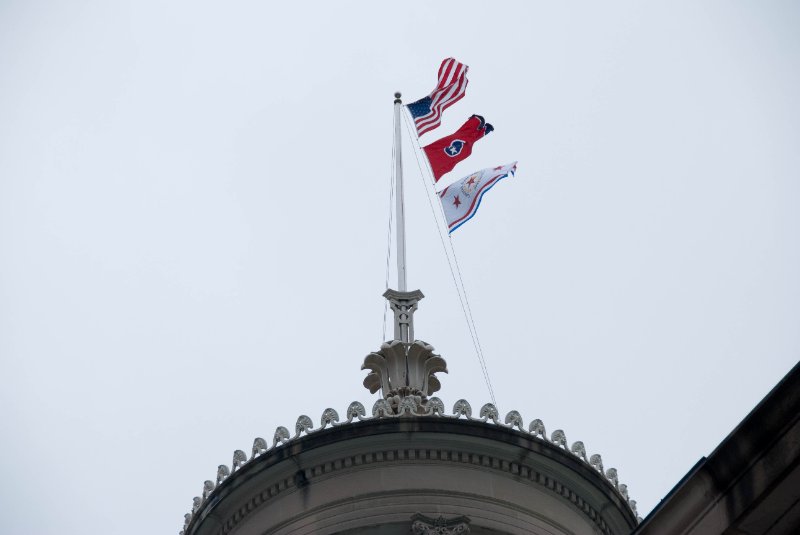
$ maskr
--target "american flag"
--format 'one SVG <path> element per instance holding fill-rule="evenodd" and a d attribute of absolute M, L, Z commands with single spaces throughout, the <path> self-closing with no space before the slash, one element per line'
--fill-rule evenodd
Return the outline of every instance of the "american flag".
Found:
<path fill-rule="evenodd" d="M 441 123 L 441 115 L 444 110 L 459 100 L 464 96 L 468 82 L 466 75 L 469 67 L 452 58 L 447 58 L 441 64 L 438 75 L 438 84 L 430 95 L 407 106 L 414 119 L 415 125 L 419 136 L 438 127 Z"/>

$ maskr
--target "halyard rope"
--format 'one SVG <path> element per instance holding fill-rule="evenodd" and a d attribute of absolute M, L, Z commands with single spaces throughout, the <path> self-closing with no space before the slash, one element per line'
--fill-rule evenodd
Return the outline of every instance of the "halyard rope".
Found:
<path fill-rule="evenodd" d="M 391 249 L 391 241 L 393 218 L 393 212 L 392 208 L 394 199 L 395 181 L 395 162 L 396 154 L 395 143 L 393 140 L 392 147 L 392 153 L 390 174 L 389 195 L 389 207 L 388 211 L 389 215 L 388 219 L 387 242 L 386 264 L 385 271 L 385 290 L 388 290 L 389 284 Z M 386 319 L 388 311 L 388 300 L 384 300 L 383 323 L 383 332 L 381 340 L 382 345 L 386 340 Z M 393 126 L 393 136 L 394 134 L 394 124 Z"/>
<path fill-rule="evenodd" d="M 454 263 L 450 261 L 450 256 L 443 235 L 443 231 L 431 198 L 436 195 L 435 190 L 431 192 L 432 176 L 427 166 L 424 172 L 419 156 L 421 149 L 418 136 L 414 135 L 416 128 L 412 131 L 407 113 L 403 113 L 407 133 L 416 148 L 413 152 L 420 172 L 420 177 L 428 194 L 427 199 L 433 215 L 441 242 L 461 305 L 479 362 L 483 376 L 493 404 L 497 405 L 488 370 L 478 336 L 460 269 L 454 247 L 449 235 L 450 250 L 453 256 Z M 440 204 L 439 214 L 446 221 Z M 425 175 L 429 176 L 431 180 L 427 180 Z M 456 281 L 456 271 L 459 275 Z M 452 266 L 455 262 L 455 270 Z"/>

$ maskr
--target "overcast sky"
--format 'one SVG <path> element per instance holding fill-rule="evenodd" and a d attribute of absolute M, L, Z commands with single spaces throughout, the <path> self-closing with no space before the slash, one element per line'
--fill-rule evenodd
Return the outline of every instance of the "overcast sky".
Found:
<path fill-rule="evenodd" d="M 468 92 L 424 143 L 450 133 L 477 112 L 497 128 L 445 180 L 454 180 L 482 168 L 519 160 L 518 173 L 488 192 L 477 216 L 452 235 L 501 414 L 513 409 L 577 440 L 617 469 L 644 517 L 701 456 L 708 454 L 796 362 L 800 353 L 800 5 L 796 2 L 530 2 L 476 3 L 300 2 L 0 1 L 0 378 L 0 530 L 4 535 L 177 533 L 201 485 L 237 450 L 308 413 L 316 423 L 326 406 L 343 412 L 352 399 L 371 407 L 375 399 L 361 386 L 363 357 L 381 345 L 392 138 L 392 93 L 400 89 L 408 102 L 432 91 L 441 59 L 452 55 L 470 66 Z M 434 345 L 450 369 L 439 395 L 449 409 L 462 396 L 476 409 L 489 400 L 416 164 L 406 142 L 409 287 L 426 293 L 416 317 L 416 336 Z"/>

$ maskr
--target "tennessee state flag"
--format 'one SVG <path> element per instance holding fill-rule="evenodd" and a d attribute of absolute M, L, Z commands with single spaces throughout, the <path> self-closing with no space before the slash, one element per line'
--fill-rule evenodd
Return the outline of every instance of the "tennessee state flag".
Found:
<path fill-rule="evenodd" d="M 423 148 L 429 161 L 436 183 L 445 174 L 453 169 L 457 163 L 465 159 L 471 154 L 473 144 L 494 130 L 493 126 L 485 122 L 484 118 L 479 115 L 472 115 L 455 133 L 432 143 Z"/>

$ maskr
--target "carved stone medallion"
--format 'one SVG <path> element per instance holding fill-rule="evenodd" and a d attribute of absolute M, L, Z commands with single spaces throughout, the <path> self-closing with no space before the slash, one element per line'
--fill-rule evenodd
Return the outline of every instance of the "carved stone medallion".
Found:
<path fill-rule="evenodd" d="M 465 516 L 461 516 L 445 519 L 442 515 L 435 519 L 418 513 L 412 517 L 412 524 L 411 531 L 416 535 L 464 535 L 470 533 L 469 525 L 470 519 Z"/>

